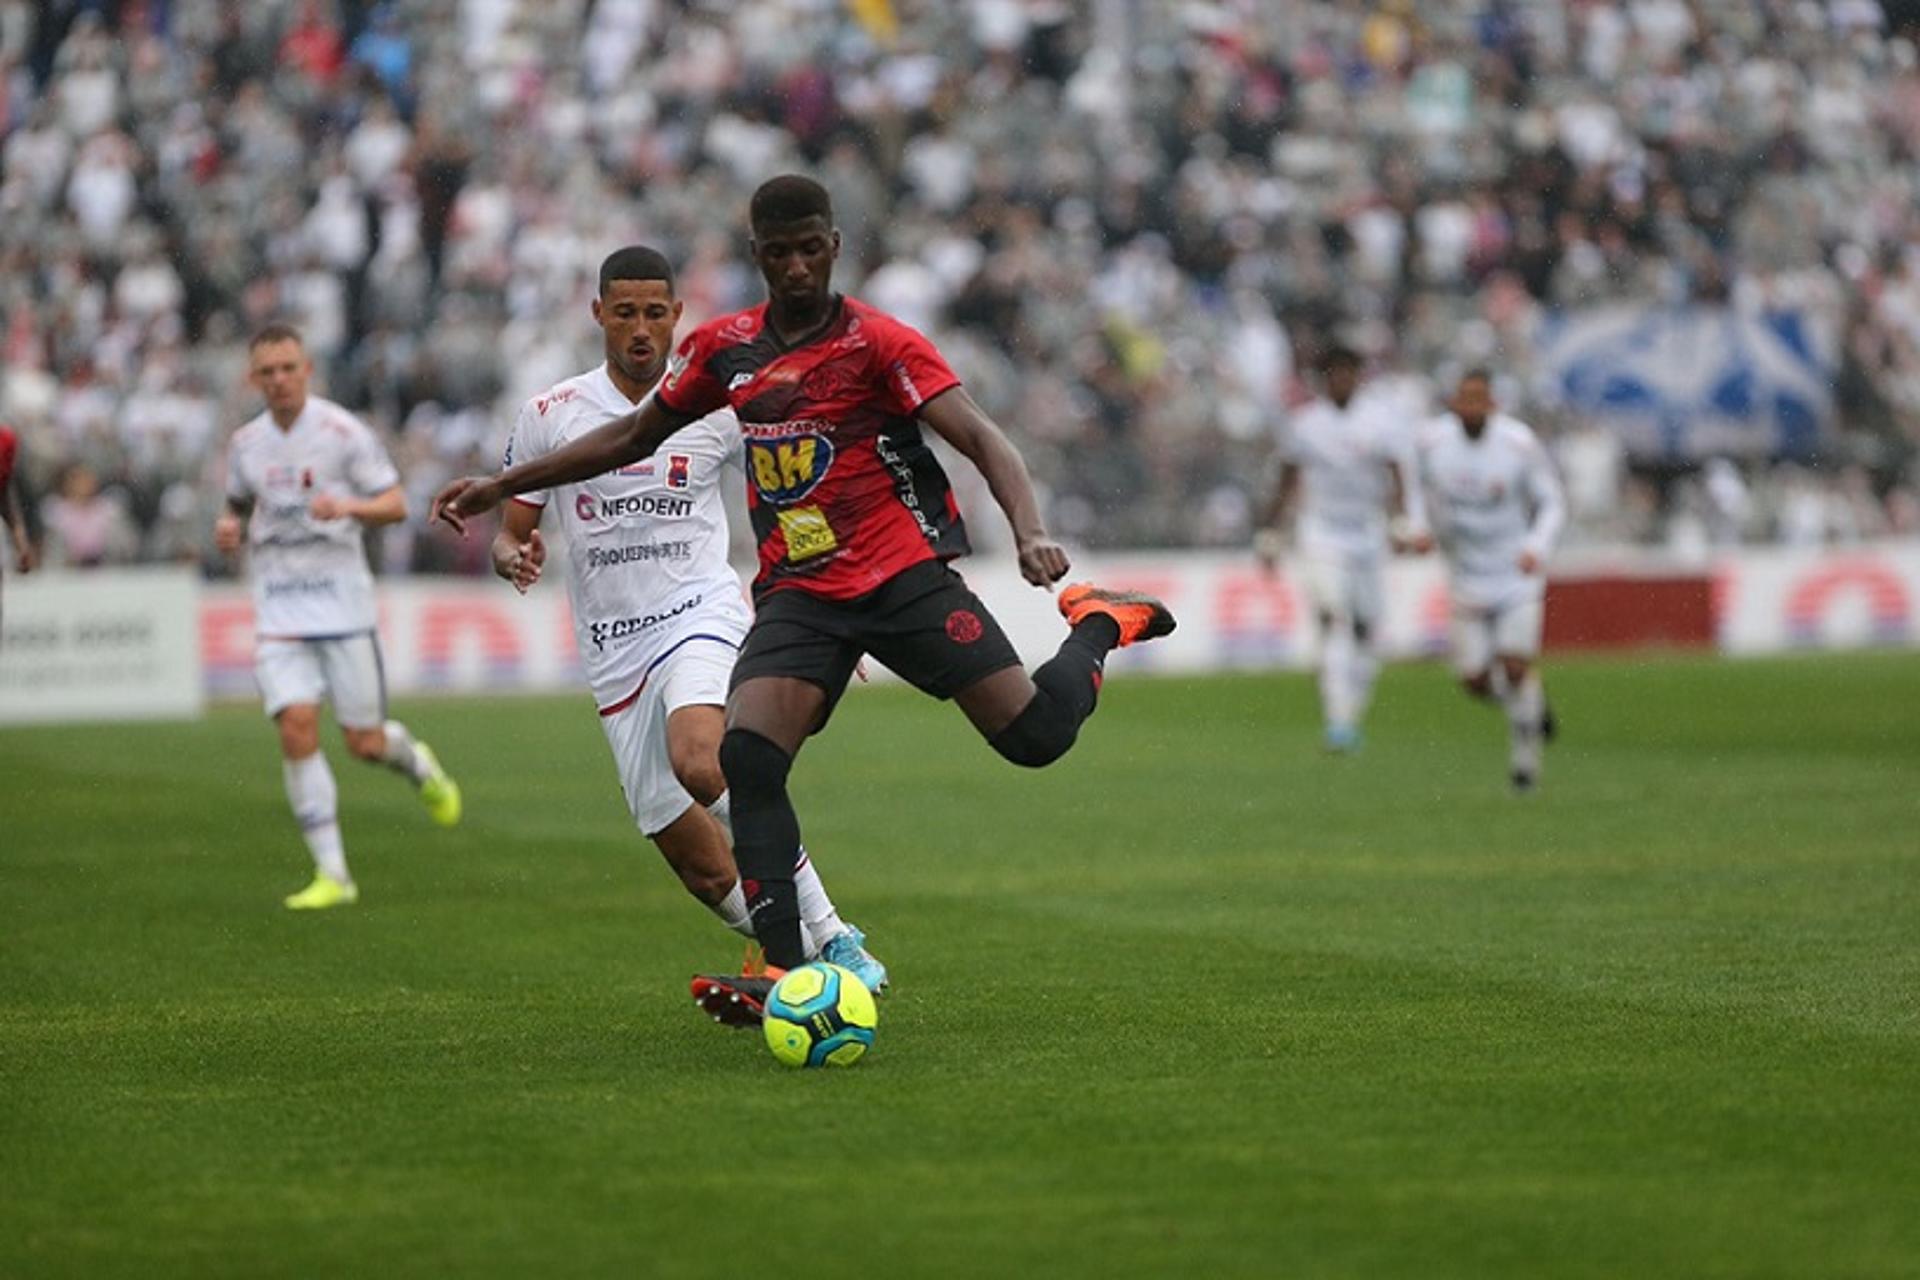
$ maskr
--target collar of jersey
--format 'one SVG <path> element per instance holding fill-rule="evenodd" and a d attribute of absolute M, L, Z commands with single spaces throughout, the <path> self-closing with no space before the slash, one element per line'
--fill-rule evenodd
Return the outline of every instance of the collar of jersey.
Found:
<path fill-rule="evenodd" d="M 777 351 L 783 354 L 798 350 L 820 341 L 835 330 L 844 315 L 845 305 L 844 295 L 835 293 L 827 316 L 820 325 L 797 340 L 789 342 L 781 338 L 771 321 L 771 299 L 763 305 L 763 332 Z"/>

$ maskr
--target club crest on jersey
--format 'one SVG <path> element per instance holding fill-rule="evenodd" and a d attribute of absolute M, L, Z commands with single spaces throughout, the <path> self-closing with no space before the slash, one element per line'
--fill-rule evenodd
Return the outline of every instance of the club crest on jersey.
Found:
<path fill-rule="evenodd" d="M 800 501 L 813 491 L 830 470 L 835 454 L 831 441 L 823 434 L 815 432 L 797 432 L 793 434 L 758 436 L 749 439 L 746 448 L 749 473 L 760 497 L 776 506 L 787 506 Z"/>
<path fill-rule="evenodd" d="M 303 468 L 300 477 L 300 488 L 303 490 L 311 490 L 314 486 L 313 474 L 310 468 Z"/>
<path fill-rule="evenodd" d="M 685 490 L 690 487 L 691 475 L 691 456 L 683 454 L 670 454 L 668 460 L 668 468 L 665 480 L 668 489 Z"/>

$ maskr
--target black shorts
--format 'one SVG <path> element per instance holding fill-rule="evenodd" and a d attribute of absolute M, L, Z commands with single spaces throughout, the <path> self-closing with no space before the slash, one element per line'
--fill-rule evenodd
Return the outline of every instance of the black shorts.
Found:
<path fill-rule="evenodd" d="M 794 588 L 771 592 L 757 603 L 756 616 L 732 673 L 732 688 L 752 678 L 775 676 L 801 679 L 819 686 L 828 697 L 817 731 L 830 716 L 862 655 L 867 653 L 920 690 L 944 701 L 986 676 L 1020 663 L 1018 656 L 1002 629 L 957 572 L 941 561 L 926 561 L 907 569 L 868 594 L 848 600 L 827 600 Z"/>

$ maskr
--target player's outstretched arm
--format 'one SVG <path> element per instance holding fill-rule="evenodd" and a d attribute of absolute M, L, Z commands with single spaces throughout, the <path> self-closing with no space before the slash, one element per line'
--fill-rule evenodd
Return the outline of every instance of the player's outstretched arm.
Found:
<path fill-rule="evenodd" d="M 464 535 L 468 519 L 490 510 L 516 494 L 582 481 L 650 456 L 672 435 L 694 419 L 661 406 L 657 397 L 650 397 L 631 413 L 604 425 L 565 446 L 491 476 L 471 476 L 453 480 L 434 497 L 428 520 L 442 520 Z"/>
<path fill-rule="evenodd" d="M 1025 462 L 1000 428 L 979 407 L 962 387 L 955 386 L 924 403 L 918 417 L 976 466 L 984 476 L 995 499 L 1007 517 L 1014 533 L 1022 575 L 1034 586 L 1048 586 L 1065 575 L 1071 564 L 1064 550 L 1047 534 Z"/>

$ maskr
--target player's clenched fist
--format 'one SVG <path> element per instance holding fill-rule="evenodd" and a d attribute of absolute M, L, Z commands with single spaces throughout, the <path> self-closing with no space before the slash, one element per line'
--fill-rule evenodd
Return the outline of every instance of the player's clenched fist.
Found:
<path fill-rule="evenodd" d="M 442 520 L 459 533 L 466 534 L 466 520 L 492 510 L 500 504 L 502 495 L 497 485 L 490 478 L 469 476 L 451 481 L 436 494 L 429 512 L 429 521 Z"/>
<path fill-rule="evenodd" d="M 216 519 L 214 530 L 215 547 L 224 554 L 233 554 L 239 551 L 243 542 L 245 529 L 243 521 L 236 515 L 229 512 L 221 515 Z"/>
<path fill-rule="evenodd" d="M 1018 552 L 1018 560 L 1023 577 L 1032 585 L 1046 587 L 1064 577 L 1070 567 L 1070 561 L 1064 549 L 1050 538 L 1040 537 L 1021 542 Z"/>

